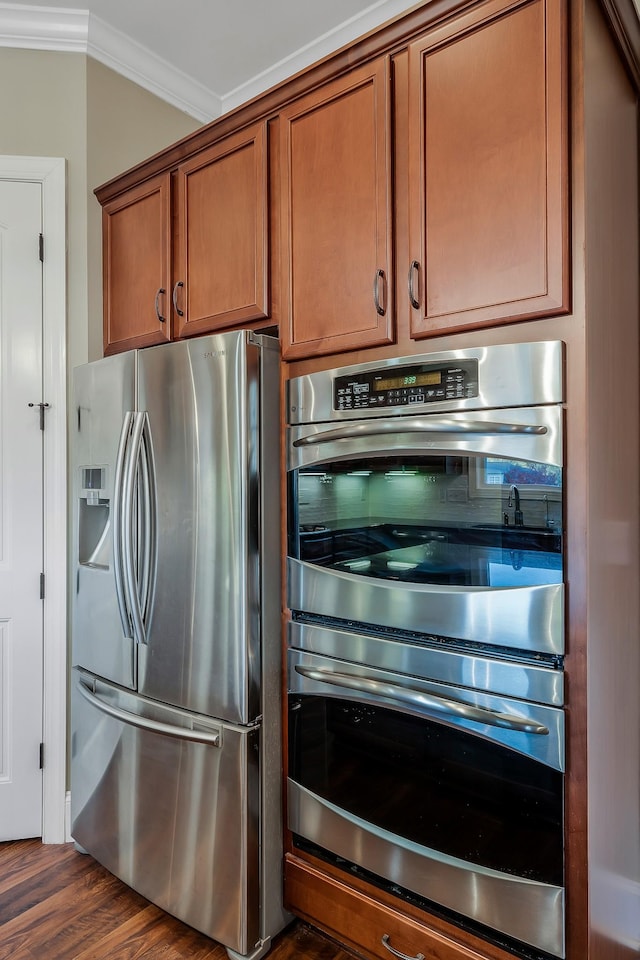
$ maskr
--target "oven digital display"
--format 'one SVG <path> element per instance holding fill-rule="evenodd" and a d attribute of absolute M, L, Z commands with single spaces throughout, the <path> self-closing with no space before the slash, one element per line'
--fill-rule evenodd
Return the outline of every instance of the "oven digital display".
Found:
<path fill-rule="evenodd" d="M 478 362 L 474 359 L 446 365 L 435 363 L 418 363 L 401 367 L 391 367 L 387 370 L 374 370 L 342 375 L 334 379 L 334 410 L 376 409 L 454 400 L 462 400 L 478 396 Z"/>
<path fill-rule="evenodd" d="M 438 370 L 429 372 L 406 374 L 402 376 L 374 380 L 373 386 L 374 390 L 378 391 L 413 386 L 439 385 L 442 381 L 442 371 Z"/>

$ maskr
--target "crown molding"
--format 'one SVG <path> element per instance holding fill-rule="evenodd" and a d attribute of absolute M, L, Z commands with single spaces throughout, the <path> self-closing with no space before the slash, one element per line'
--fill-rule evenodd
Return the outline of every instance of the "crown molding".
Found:
<path fill-rule="evenodd" d="M 88 12 L 61 8 L 48 8 L 7 3 L 0 3 L 0 47 L 85 53 L 167 102 L 203 123 L 208 122 L 221 114 L 221 98 L 193 80 L 144 47 Z"/>
<path fill-rule="evenodd" d="M 377 0 L 371 6 L 278 62 L 240 86 L 222 96 L 215 93 L 171 65 L 147 48 L 133 40 L 86 10 L 55 8 L 0 2 L 0 47 L 11 47 L 84 53 L 201 122 L 207 123 L 265 91 L 321 59 L 410 8 L 406 0 Z"/>
<path fill-rule="evenodd" d="M 244 103 L 336 51 L 340 48 L 360 38 L 369 31 L 377 28 L 387 21 L 412 9 L 411 3 L 406 0 L 378 0 L 365 10 L 327 32 L 233 90 L 221 96 L 221 112 L 225 113 Z"/>
<path fill-rule="evenodd" d="M 219 116 L 222 111 L 222 101 L 219 96 L 171 65 L 148 49 L 110 26 L 95 16 L 90 14 L 87 50 L 88 55 L 201 122 L 206 123 Z"/>

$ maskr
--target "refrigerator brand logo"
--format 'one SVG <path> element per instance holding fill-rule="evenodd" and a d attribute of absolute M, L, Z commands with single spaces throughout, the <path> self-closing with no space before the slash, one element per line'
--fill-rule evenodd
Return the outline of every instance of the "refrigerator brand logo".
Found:
<path fill-rule="evenodd" d="M 208 351 L 203 354 L 204 358 L 213 358 L 220 357 L 226 355 L 226 350 L 222 349 L 223 350 L 218 350 Z"/>

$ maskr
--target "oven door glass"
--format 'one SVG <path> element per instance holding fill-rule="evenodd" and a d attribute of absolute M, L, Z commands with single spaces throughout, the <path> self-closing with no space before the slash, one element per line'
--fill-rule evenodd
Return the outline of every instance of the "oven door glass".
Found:
<path fill-rule="evenodd" d="M 462 861 L 532 881 L 561 886 L 563 882 L 563 773 L 505 746 L 442 723 L 379 706 L 330 697 L 289 694 L 289 778 L 314 795 L 374 827 Z"/>
<path fill-rule="evenodd" d="M 289 507 L 289 555 L 296 560 L 350 574 L 389 581 L 463 586 L 522 587 L 562 583 L 562 472 L 560 466 L 479 454 L 457 455 L 418 453 L 385 456 L 361 456 L 315 463 L 290 472 Z"/>

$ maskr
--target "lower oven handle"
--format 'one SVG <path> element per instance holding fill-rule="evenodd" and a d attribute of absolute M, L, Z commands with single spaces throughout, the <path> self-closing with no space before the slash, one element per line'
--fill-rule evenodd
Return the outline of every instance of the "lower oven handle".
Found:
<path fill-rule="evenodd" d="M 373 694 L 437 712 L 452 715 L 458 718 L 537 735 L 549 735 L 549 729 L 535 720 L 497 712 L 486 708 L 473 706 L 465 703 L 390 682 L 322 669 L 296 665 L 295 671 L 310 680 L 329 683 L 339 686 Z"/>

